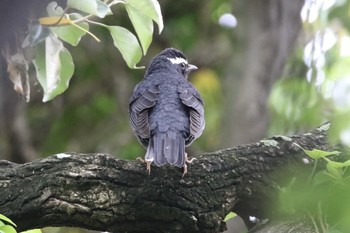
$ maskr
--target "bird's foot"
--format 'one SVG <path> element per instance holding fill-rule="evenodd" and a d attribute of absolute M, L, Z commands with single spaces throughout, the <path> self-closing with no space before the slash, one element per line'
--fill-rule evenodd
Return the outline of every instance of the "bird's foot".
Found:
<path fill-rule="evenodd" d="M 151 165 L 152 161 L 148 161 L 143 159 L 144 158 L 138 157 L 135 159 L 138 160 L 142 162 L 142 163 L 146 163 L 146 167 L 148 175 L 150 175 L 151 171 Z"/>
<path fill-rule="evenodd" d="M 146 166 L 148 174 L 149 176 L 151 172 L 151 165 L 152 161 L 146 161 Z"/>
<path fill-rule="evenodd" d="M 198 159 L 194 158 L 190 159 L 189 160 L 187 154 L 185 151 L 185 156 L 184 171 L 182 177 L 183 178 L 188 171 L 187 168 L 187 164 L 192 164 L 193 161 Z"/>
<path fill-rule="evenodd" d="M 141 161 L 139 162 L 145 163 L 145 160 L 143 158 L 139 157 L 137 157 L 136 160 Z"/>

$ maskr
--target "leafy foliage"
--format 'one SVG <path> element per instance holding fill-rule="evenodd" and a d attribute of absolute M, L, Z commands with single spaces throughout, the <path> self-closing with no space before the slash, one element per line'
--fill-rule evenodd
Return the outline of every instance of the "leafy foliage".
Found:
<path fill-rule="evenodd" d="M 349 221 L 350 217 L 350 212 L 348 208 L 343 208 L 350 206 L 350 203 L 347 197 L 350 195 L 350 187 L 349 182 L 350 176 L 347 170 L 350 165 L 350 160 L 339 162 L 332 161 L 329 157 L 333 155 L 337 155 L 341 152 L 335 151 L 328 152 L 316 149 L 310 150 L 303 149 L 306 154 L 314 161 L 314 169 L 307 179 L 304 177 L 295 178 L 290 182 L 288 186 L 281 188 L 279 199 L 279 209 L 284 213 L 303 215 L 307 215 L 314 225 L 315 231 L 324 233 L 329 232 L 347 232 L 350 227 Z M 326 162 L 325 168 L 316 172 L 316 168 L 320 159 Z"/>
<path fill-rule="evenodd" d="M 100 41 L 94 34 L 89 31 L 91 24 L 107 29 L 110 33 L 113 39 L 115 47 L 121 52 L 123 58 L 130 68 L 144 68 L 136 66 L 143 54 L 146 54 L 152 40 L 153 30 L 153 21 L 157 22 L 160 33 L 163 28 L 163 21 L 160 9 L 159 3 L 155 0 L 136 1 L 132 0 L 84 0 L 78 1 L 72 0 L 68 0 L 65 10 L 55 2 L 49 3 L 47 7 L 47 17 L 43 17 L 29 25 L 30 29 L 28 35 L 22 44 L 23 50 L 35 50 L 36 55 L 35 58 L 25 58 L 27 63 L 32 61 L 36 69 L 37 78 L 44 91 L 43 102 L 51 100 L 62 93 L 68 88 L 70 80 L 74 72 L 74 64 L 71 56 L 69 52 L 64 46 L 63 41 L 73 46 L 77 46 L 84 35 L 88 34 L 93 37 L 96 41 Z M 116 26 L 109 26 L 90 19 L 94 17 L 103 18 L 113 14 L 111 7 L 123 3 L 138 37 L 124 27 Z M 26 96 L 29 102 L 29 94 L 17 87 L 17 91 Z M 74 11 L 70 13 L 66 12 Z"/>
<path fill-rule="evenodd" d="M 17 233 L 17 232 L 15 228 L 16 227 L 18 226 L 11 220 L 7 217 L 1 214 L 0 215 L 0 233 Z M 39 229 L 32 229 L 34 230 L 23 231 L 20 233 L 41 233 L 41 230 Z"/>
<path fill-rule="evenodd" d="M 289 77 L 291 78 L 282 79 L 276 82 L 269 98 L 269 105 L 272 115 L 272 122 L 269 130 L 271 135 L 280 133 L 281 128 L 286 132 L 289 133 L 309 127 L 313 127 L 317 126 L 325 121 L 325 117 L 323 114 L 322 97 L 313 86 L 310 85 L 305 79 L 297 77 Z"/>
<path fill-rule="evenodd" d="M 12 225 L 13 226 L 17 227 L 17 225 L 11 220 L 5 216 L 1 214 L 0 215 L 0 220 L 2 224 L 8 223 Z"/>
<path fill-rule="evenodd" d="M 36 57 L 33 61 L 35 68 L 36 68 L 37 78 L 44 91 L 44 95 L 43 100 L 45 102 L 50 100 L 62 93 L 68 88 L 70 79 L 72 77 L 74 70 L 74 66 L 72 58 L 68 50 L 63 47 L 63 43 L 56 37 L 50 34 L 45 40 L 45 44 L 41 43 L 36 46 Z M 47 59 L 51 59 L 48 62 Z"/>
<path fill-rule="evenodd" d="M 294 58 L 289 62 L 284 77 L 276 83 L 271 93 L 269 101 L 272 119 L 270 127 L 270 135 L 275 134 L 296 133 L 316 126 L 326 121 L 332 121 L 331 128 L 329 132 L 329 138 L 332 143 L 336 143 L 340 142 L 346 145 L 350 145 L 350 69 L 348 65 L 350 60 L 349 33 L 350 26 L 347 13 L 350 7 L 350 1 L 306 1 L 301 13 L 302 18 L 304 21 L 304 34 L 307 38 L 300 46 L 302 50 L 299 49 L 295 51 Z"/>
<path fill-rule="evenodd" d="M 224 221 L 226 222 L 231 219 L 237 216 L 237 214 L 233 212 L 230 212 L 225 216 Z"/>
<path fill-rule="evenodd" d="M 141 48 L 140 48 L 136 37 L 130 32 L 126 29 L 122 27 L 116 26 L 109 26 L 108 29 L 109 30 L 114 41 L 114 45 L 120 50 L 122 54 L 124 59 L 127 63 L 129 67 L 133 68 L 137 68 L 136 65 L 135 61 L 139 61 L 141 59 L 142 53 Z"/>

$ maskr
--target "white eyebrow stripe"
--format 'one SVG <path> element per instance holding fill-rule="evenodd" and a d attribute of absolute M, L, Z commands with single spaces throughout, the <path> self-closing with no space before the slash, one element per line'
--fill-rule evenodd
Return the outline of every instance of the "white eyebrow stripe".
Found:
<path fill-rule="evenodd" d="M 169 60 L 174 64 L 179 64 L 183 63 L 188 64 L 188 63 L 186 59 L 179 57 L 175 57 L 177 58 L 166 58 Z"/>

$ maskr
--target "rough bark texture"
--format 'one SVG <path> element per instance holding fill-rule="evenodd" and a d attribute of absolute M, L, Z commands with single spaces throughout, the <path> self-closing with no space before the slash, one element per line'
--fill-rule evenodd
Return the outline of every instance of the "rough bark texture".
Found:
<path fill-rule="evenodd" d="M 232 209 L 244 217 L 250 214 L 257 216 L 259 212 L 276 195 L 279 178 L 278 171 L 283 168 L 283 173 L 288 173 L 288 167 L 307 166 L 301 161 L 305 156 L 299 146 L 310 149 L 315 148 L 327 150 L 326 135 L 329 124 L 308 133 L 291 137 L 276 137 L 256 143 L 206 154 L 198 156 L 196 161 L 189 167 L 189 173 L 182 179 L 182 171 L 175 167 L 152 167 L 151 175 L 147 176 L 145 166 L 142 162 L 121 160 L 106 154 L 89 154 L 69 153 L 54 155 L 44 159 L 21 165 L 5 161 L 0 161 L 0 211 L 16 222 L 21 230 L 47 226 L 73 226 L 113 232 L 221 232 L 224 227 L 222 219 Z"/>

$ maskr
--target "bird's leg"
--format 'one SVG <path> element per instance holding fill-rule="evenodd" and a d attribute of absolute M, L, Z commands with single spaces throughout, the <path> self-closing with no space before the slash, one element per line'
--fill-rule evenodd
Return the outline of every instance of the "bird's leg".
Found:
<path fill-rule="evenodd" d="M 187 153 L 185 151 L 185 156 L 184 171 L 182 177 L 184 177 L 187 172 L 187 164 L 191 164 L 195 159 L 196 161 L 196 158 L 188 159 Z"/>
<path fill-rule="evenodd" d="M 136 160 L 141 161 L 139 162 L 145 163 L 145 160 L 143 158 L 139 157 L 137 157 Z"/>
<path fill-rule="evenodd" d="M 143 159 L 144 158 L 138 157 L 135 159 L 138 160 L 142 162 L 142 163 L 146 163 L 146 167 L 148 174 L 149 175 L 150 175 L 151 169 L 151 165 L 152 161 L 148 161 Z"/>
<path fill-rule="evenodd" d="M 188 156 L 186 152 L 185 153 L 185 164 L 188 163 L 186 164 L 191 164 L 194 160 L 198 160 L 196 158 L 188 159 Z"/>
<path fill-rule="evenodd" d="M 152 161 L 146 161 L 146 166 L 148 173 L 149 176 L 151 172 L 151 165 Z"/>

